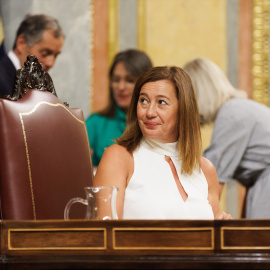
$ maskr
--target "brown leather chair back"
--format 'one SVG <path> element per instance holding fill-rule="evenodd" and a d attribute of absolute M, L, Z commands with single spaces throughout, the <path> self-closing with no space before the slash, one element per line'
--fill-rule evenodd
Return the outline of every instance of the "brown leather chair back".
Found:
<path fill-rule="evenodd" d="M 65 206 L 72 197 L 85 197 L 84 187 L 92 185 L 92 166 L 89 143 L 83 114 L 80 109 L 70 109 L 65 105 L 52 93 L 38 90 L 28 90 L 24 96 L 18 101 L 13 101 L 5 99 L 0 99 L 0 194 L 2 218 L 15 220 L 28 219 L 63 219 Z M 79 207 L 73 217 L 84 218 L 86 207 Z"/>

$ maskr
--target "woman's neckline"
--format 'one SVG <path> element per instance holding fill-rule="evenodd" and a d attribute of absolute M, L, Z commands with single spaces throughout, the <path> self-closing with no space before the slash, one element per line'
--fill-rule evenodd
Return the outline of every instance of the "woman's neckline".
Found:
<path fill-rule="evenodd" d="M 142 142 L 146 148 L 150 150 L 159 154 L 168 156 L 173 157 L 178 157 L 179 155 L 178 144 L 177 140 L 176 142 L 168 143 L 159 142 L 148 138 L 144 136 Z"/>

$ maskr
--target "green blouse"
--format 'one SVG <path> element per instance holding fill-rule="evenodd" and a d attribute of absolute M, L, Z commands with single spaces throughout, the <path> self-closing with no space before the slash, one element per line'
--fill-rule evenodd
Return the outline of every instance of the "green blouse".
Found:
<path fill-rule="evenodd" d="M 126 127 L 126 116 L 124 112 L 118 107 L 116 109 L 116 114 L 114 118 L 110 118 L 100 115 L 96 113 L 89 116 L 86 121 L 86 124 L 90 146 L 93 152 L 92 155 L 92 160 L 93 166 L 98 166 L 99 163 L 105 149 L 109 146 L 115 143 L 114 140 L 120 137 L 124 131 Z"/>

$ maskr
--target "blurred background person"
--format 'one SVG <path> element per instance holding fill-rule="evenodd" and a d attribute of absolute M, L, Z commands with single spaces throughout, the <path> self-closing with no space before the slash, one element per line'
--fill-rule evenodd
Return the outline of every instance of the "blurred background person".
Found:
<path fill-rule="evenodd" d="M 197 58 L 185 64 L 184 69 L 191 77 L 197 97 L 200 115 L 205 123 L 214 121 L 214 129 L 210 146 L 204 151 L 203 156 L 210 160 L 215 166 L 220 184 L 220 194 L 222 190 L 223 185 L 231 179 L 235 179 L 248 188 L 246 202 L 246 218 L 270 218 L 270 202 L 269 198 L 270 190 L 270 109 L 266 106 L 254 101 L 248 99 L 245 91 L 239 90 L 234 88 L 220 68 L 214 63 L 208 59 L 202 58 Z"/>
<path fill-rule="evenodd" d="M 128 113 L 127 127 L 121 138 L 117 140 L 117 144 L 113 145 L 106 149 L 99 165 L 94 181 L 94 185 L 101 186 L 115 186 L 119 188 L 117 200 L 118 217 L 126 219 L 231 219 L 230 215 L 219 211 L 218 182 L 214 167 L 211 162 L 201 156 L 200 119 L 195 95 L 190 78 L 185 71 L 178 67 L 163 66 L 150 69 L 141 75 L 137 80 Z"/>
<path fill-rule="evenodd" d="M 130 49 L 118 53 L 114 58 L 109 72 L 110 86 L 110 98 L 108 106 L 101 112 L 92 114 L 87 118 L 86 123 L 90 145 L 92 152 L 92 158 L 93 166 L 98 166 L 99 163 L 105 149 L 109 146 L 115 143 L 114 140 L 122 135 L 126 127 L 126 114 L 129 107 L 134 87 L 138 76 L 148 69 L 152 67 L 151 59 L 143 52 L 135 49 Z"/>
<path fill-rule="evenodd" d="M 42 14 L 36 15 L 27 15 L 20 25 L 17 31 L 16 36 L 12 50 L 0 58 L 0 98 L 6 95 L 12 95 L 16 70 L 24 67 L 24 63 L 26 60 L 27 55 L 33 55 L 37 56 L 39 61 L 43 66 L 44 71 L 48 72 L 54 65 L 56 58 L 61 52 L 64 41 L 64 36 L 61 28 L 58 22 L 55 18 Z"/>

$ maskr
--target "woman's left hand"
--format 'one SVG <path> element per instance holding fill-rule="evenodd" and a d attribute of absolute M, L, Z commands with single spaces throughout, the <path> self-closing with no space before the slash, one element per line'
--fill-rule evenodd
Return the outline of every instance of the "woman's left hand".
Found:
<path fill-rule="evenodd" d="M 232 220 L 233 219 L 231 215 L 224 212 L 219 212 L 215 217 L 216 220 Z"/>

